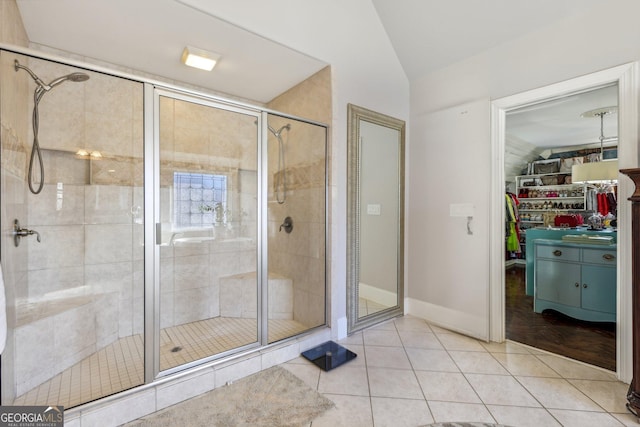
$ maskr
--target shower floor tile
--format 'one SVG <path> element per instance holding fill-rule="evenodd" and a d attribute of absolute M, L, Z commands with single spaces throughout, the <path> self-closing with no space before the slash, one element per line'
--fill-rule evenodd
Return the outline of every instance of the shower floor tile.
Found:
<path fill-rule="evenodd" d="M 16 398 L 13 405 L 61 405 L 67 408 L 73 407 L 140 385 L 144 382 L 144 347 L 142 335 L 136 335 L 120 339 L 72 366 L 39 386 Z M 256 342 L 257 338 L 257 323 L 255 319 L 232 318 L 219 317 L 190 323 L 161 330 L 160 357 L 161 369 L 167 369 Z M 269 320 L 269 343 L 301 333 L 309 328 L 301 323 L 291 320 Z"/>

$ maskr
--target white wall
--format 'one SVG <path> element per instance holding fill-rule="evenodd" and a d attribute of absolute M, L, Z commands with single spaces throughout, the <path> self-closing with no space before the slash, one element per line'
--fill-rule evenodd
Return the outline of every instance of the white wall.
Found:
<path fill-rule="evenodd" d="M 331 313 L 330 320 L 334 335 L 343 336 L 346 332 L 346 199 L 347 193 L 346 168 L 347 102 L 407 121 L 409 114 L 409 84 L 385 31 L 370 0 L 330 0 L 314 3 L 314 7 L 309 7 L 309 2 L 245 0 L 241 9 L 236 0 L 212 0 L 207 4 L 214 3 L 218 17 L 328 63 L 332 66 L 333 80 L 333 122 L 331 126 L 331 142 L 332 160 L 330 181 L 331 241 L 330 253 Z"/>
<path fill-rule="evenodd" d="M 429 113 L 478 99 L 494 99 L 547 85 L 640 59 L 640 28 L 637 24 L 637 18 L 640 14 L 640 2 L 633 0 L 614 0 L 605 2 L 577 16 L 557 23 L 542 30 L 503 44 L 492 49 L 411 82 L 411 116 L 410 125 L 413 137 L 409 142 L 409 150 L 413 151 L 426 145 L 436 154 L 443 141 L 427 140 L 418 133 Z M 455 157 L 430 156 L 423 160 L 418 171 L 409 156 L 410 168 L 413 172 L 407 185 L 408 193 L 414 196 L 418 194 L 428 199 L 436 193 L 427 180 L 429 176 L 445 175 L 454 188 L 465 185 L 471 193 L 478 188 L 489 189 L 491 181 L 491 169 L 477 170 L 475 182 L 461 182 L 468 177 L 462 169 L 460 159 Z M 427 281 L 423 270 L 414 270 L 415 275 L 410 268 L 407 280 L 409 300 L 428 301 L 432 294 L 449 287 L 447 269 L 432 272 Z M 482 292 L 489 281 L 485 257 L 463 252 L 459 254 L 464 268 L 477 273 L 478 280 L 467 284 Z M 408 239 L 421 239 L 429 233 L 429 224 L 411 220 L 413 212 L 409 212 Z M 488 128 L 471 122 L 475 127 L 466 131 L 485 143 L 483 150 L 488 157 L 491 153 Z M 621 167 L 637 167 L 638 159 L 632 155 L 620 159 Z M 408 265 L 421 262 L 421 254 L 411 250 L 408 254 Z M 481 246 L 489 248 L 489 233 L 482 233 L 487 239 Z M 489 216 L 490 206 L 486 206 L 482 216 Z M 477 226 L 489 227 L 488 221 Z M 453 234 L 454 229 L 450 228 L 446 234 Z M 448 245 L 447 241 L 434 243 Z"/>

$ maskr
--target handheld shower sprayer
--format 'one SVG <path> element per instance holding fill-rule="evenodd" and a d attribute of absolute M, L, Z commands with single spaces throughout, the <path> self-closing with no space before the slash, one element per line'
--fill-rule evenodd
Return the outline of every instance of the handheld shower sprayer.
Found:
<path fill-rule="evenodd" d="M 44 95 L 46 93 L 56 86 L 61 84 L 66 81 L 79 82 L 83 82 L 89 79 L 89 75 L 79 72 L 72 73 L 56 78 L 47 84 L 35 74 L 32 70 L 15 60 L 14 63 L 14 68 L 17 73 L 21 69 L 25 70 L 32 78 L 35 82 L 37 86 L 34 92 L 34 104 L 32 117 L 33 135 L 33 144 L 31 152 L 28 173 L 28 185 L 30 190 L 33 194 L 37 194 L 41 192 L 44 185 L 44 166 L 38 138 L 39 118 L 38 106 L 40 101 Z M 38 187 L 34 189 L 33 182 L 33 165 L 35 156 L 37 157 L 40 171 L 40 181 Z"/>
<path fill-rule="evenodd" d="M 286 182 L 286 175 L 284 145 L 281 134 L 284 129 L 290 131 L 291 127 L 288 123 L 277 130 L 277 131 L 269 125 L 268 126 L 269 131 L 276 137 L 279 143 L 278 150 L 279 155 L 278 158 L 278 172 L 275 179 L 275 193 L 278 204 L 284 204 L 286 200 L 287 187 Z"/>

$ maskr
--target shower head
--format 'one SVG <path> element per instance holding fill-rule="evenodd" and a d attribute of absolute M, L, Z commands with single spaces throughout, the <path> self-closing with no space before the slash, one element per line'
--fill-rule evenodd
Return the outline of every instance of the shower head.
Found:
<path fill-rule="evenodd" d="M 284 129 L 290 130 L 291 128 L 290 124 L 287 123 L 287 124 L 278 129 L 277 131 L 273 129 L 270 125 L 268 125 L 268 129 L 278 138 L 283 130 Z"/>
<path fill-rule="evenodd" d="M 89 79 L 89 76 L 84 73 L 76 72 L 58 78 L 49 83 L 49 89 L 48 90 L 68 80 L 74 82 L 83 82 Z"/>
<path fill-rule="evenodd" d="M 89 75 L 83 73 L 77 72 L 66 75 L 55 79 L 48 84 L 44 83 L 34 72 L 27 67 L 22 65 L 15 59 L 14 64 L 15 71 L 18 71 L 20 69 L 26 70 L 39 87 L 39 91 L 49 91 L 54 87 L 68 80 L 74 82 L 81 82 L 85 81 L 89 79 Z"/>

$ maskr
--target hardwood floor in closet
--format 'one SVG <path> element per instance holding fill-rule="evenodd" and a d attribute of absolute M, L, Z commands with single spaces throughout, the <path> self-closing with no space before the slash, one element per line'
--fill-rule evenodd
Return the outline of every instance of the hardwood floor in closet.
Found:
<path fill-rule="evenodd" d="M 541 314 L 533 312 L 533 297 L 525 294 L 525 268 L 520 266 L 512 266 L 506 270 L 506 335 L 508 339 L 613 371 L 616 371 L 616 323 L 603 323 L 580 321 L 551 310 L 547 310 Z"/>

